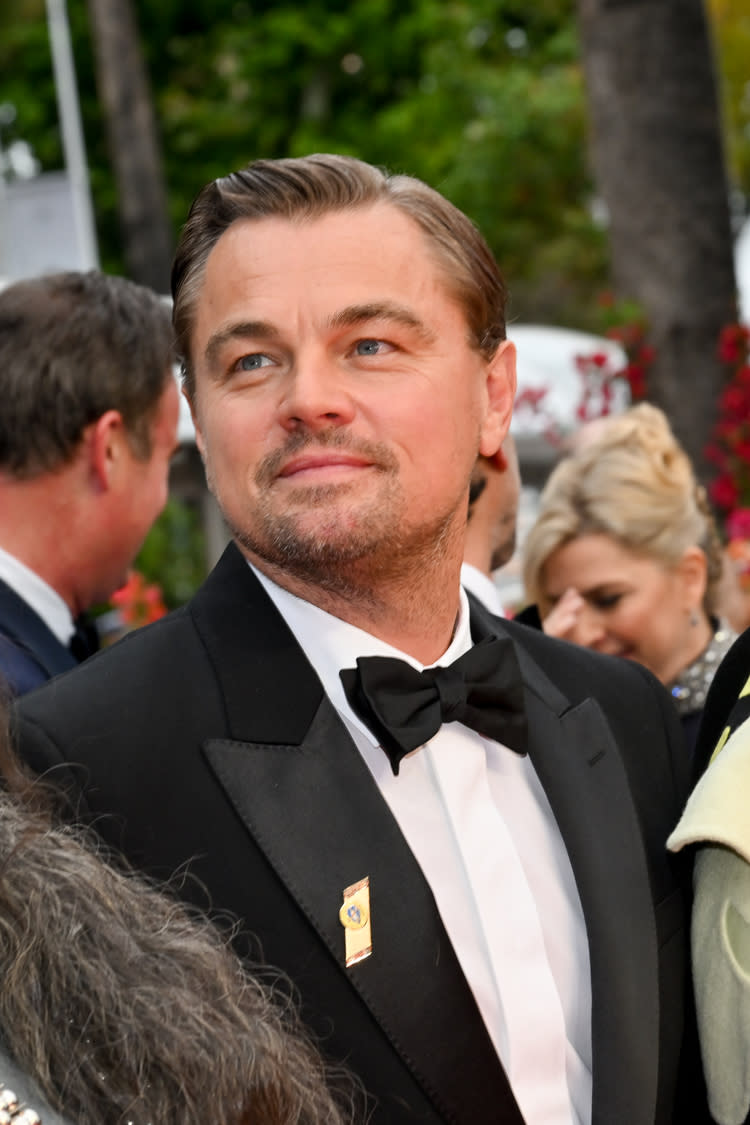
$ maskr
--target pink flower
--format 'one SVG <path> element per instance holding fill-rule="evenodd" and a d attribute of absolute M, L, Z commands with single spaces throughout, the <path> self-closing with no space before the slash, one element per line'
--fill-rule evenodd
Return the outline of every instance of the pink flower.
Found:
<path fill-rule="evenodd" d="M 729 515 L 726 522 L 727 534 L 731 540 L 746 540 L 750 539 L 750 508 L 736 508 Z"/>

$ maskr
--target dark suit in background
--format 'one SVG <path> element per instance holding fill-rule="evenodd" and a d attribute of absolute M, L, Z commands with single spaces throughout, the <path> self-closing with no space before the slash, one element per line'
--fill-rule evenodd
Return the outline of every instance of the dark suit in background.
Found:
<path fill-rule="evenodd" d="M 14 695 L 20 695 L 42 684 L 52 677 L 75 666 L 77 662 L 69 649 L 62 644 L 42 619 L 10 586 L 0 579 L 0 674 Z"/>
<path fill-rule="evenodd" d="M 0 683 L 13 695 L 21 695 L 84 659 L 96 646 L 96 630 L 83 624 L 83 615 L 122 585 L 147 532 L 166 501 L 169 460 L 176 443 L 179 399 L 172 368 L 174 356 L 170 315 L 158 294 L 129 280 L 93 271 L 48 273 L 6 285 L 0 293 L 0 543 Z"/>

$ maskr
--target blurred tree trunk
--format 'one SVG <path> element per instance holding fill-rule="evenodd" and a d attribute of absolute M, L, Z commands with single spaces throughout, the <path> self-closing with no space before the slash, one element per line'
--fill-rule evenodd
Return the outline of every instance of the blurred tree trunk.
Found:
<path fill-rule="evenodd" d="M 132 0 L 87 0 L 96 59 L 97 84 L 105 115 L 109 145 L 118 191 L 118 204 L 127 270 L 132 279 L 164 293 L 168 292 L 173 243 L 161 153 L 149 83 L 141 50 Z"/>
<path fill-rule="evenodd" d="M 717 397 L 727 375 L 716 355 L 719 328 L 737 318 L 730 212 L 712 51 L 703 0 L 578 0 L 579 23 L 588 95 L 595 179 L 609 214 L 613 278 L 618 295 L 636 300 L 645 312 L 656 357 L 649 375 L 648 397 L 664 409 L 704 479 L 710 474 L 702 454 L 716 414 Z"/>

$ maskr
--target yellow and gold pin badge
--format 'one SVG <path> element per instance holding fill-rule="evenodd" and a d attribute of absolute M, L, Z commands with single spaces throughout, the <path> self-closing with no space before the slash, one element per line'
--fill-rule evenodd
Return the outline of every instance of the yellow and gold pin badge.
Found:
<path fill-rule="evenodd" d="M 371 916 L 370 911 L 369 878 L 365 878 L 343 890 L 343 903 L 339 912 L 339 917 L 345 933 L 346 968 L 351 967 L 372 954 Z"/>

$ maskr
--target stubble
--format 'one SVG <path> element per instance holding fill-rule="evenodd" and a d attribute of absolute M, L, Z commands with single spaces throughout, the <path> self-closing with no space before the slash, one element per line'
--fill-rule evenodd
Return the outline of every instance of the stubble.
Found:
<path fill-rule="evenodd" d="M 400 479 L 398 459 L 385 444 L 352 439 L 344 430 L 329 430 L 313 435 L 303 432 L 293 433 L 283 447 L 264 458 L 253 475 L 259 501 L 241 522 L 226 519 L 235 539 L 251 560 L 278 582 L 288 576 L 308 590 L 311 586 L 348 602 L 378 604 L 386 587 L 392 592 L 395 587 L 411 588 L 429 573 L 442 555 L 455 520 L 455 510 L 437 515 L 426 514 L 416 525 L 405 524 L 406 501 Z M 368 471 L 379 475 L 377 486 L 365 501 L 360 498 L 356 481 L 286 489 L 282 511 L 275 491 L 279 472 L 285 461 L 301 451 L 320 448 L 345 450 L 368 460 Z"/>

